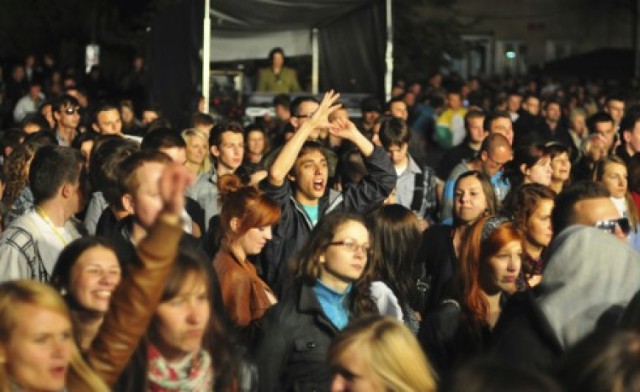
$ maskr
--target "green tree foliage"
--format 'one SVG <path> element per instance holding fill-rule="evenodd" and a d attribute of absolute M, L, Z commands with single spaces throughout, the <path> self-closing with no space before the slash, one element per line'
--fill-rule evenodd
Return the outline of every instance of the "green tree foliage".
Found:
<path fill-rule="evenodd" d="M 430 19 L 425 11 L 424 5 L 443 7 L 451 5 L 452 0 L 433 0 L 429 1 L 401 0 L 394 0 L 394 77 L 414 81 L 422 81 L 427 79 L 430 74 L 449 64 L 448 56 L 456 58 L 462 54 L 462 41 L 460 37 L 458 23 L 452 19 L 443 21 Z"/>

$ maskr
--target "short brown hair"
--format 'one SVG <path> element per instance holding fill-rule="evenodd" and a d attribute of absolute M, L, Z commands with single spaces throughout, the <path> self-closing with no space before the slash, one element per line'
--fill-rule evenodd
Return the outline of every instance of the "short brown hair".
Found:
<path fill-rule="evenodd" d="M 125 194 L 135 194 L 139 187 L 140 183 L 137 173 L 138 169 L 146 163 L 156 163 L 167 164 L 171 163 L 171 159 L 164 153 L 154 150 L 141 150 L 133 154 L 123 161 L 119 169 L 118 182 L 119 191 L 121 196 Z"/>

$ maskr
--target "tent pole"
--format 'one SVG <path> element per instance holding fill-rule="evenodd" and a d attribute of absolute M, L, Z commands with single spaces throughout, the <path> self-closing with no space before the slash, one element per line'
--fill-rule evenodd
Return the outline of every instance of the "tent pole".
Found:
<path fill-rule="evenodd" d="M 387 101 L 391 98 L 391 94 L 393 79 L 393 33 L 392 10 L 392 0 L 386 0 L 386 16 L 387 34 L 387 38 L 385 58 L 386 65 L 385 84 L 385 97 Z"/>
<path fill-rule="evenodd" d="M 312 94 L 318 94 L 319 88 L 319 58 L 318 35 L 318 29 L 313 27 L 312 32 L 312 38 L 311 36 L 312 42 L 312 85 L 311 89 Z"/>
<path fill-rule="evenodd" d="M 202 95 L 204 99 L 204 112 L 209 114 L 210 76 L 210 61 L 211 39 L 211 31 L 210 8 L 210 0 L 204 0 L 205 5 L 203 25 L 203 37 L 202 60 Z"/>

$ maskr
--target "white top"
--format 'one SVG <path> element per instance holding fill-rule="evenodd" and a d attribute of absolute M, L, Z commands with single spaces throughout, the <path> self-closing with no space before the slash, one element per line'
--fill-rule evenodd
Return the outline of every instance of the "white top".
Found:
<path fill-rule="evenodd" d="M 371 283 L 371 295 L 378 308 L 380 315 L 393 317 L 397 319 L 401 322 L 403 322 L 403 312 L 397 298 L 390 288 L 382 281 L 375 281 Z"/>
<path fill-rule="evenodd" d="M 25 256 L 21 249 L 11 245 L 6 239 L 15 234 L 11 227 L 20 227 L 29 233 L 47 272 L 51 276 L 59 255 L 65 246 L 81 236 L 70 219 L 63 227 L 55 227 L 38 214 L 34 209 L 24 214 L 10 225 L 0 238 L 0 281 L 30 278 L 30 270 Z"/>

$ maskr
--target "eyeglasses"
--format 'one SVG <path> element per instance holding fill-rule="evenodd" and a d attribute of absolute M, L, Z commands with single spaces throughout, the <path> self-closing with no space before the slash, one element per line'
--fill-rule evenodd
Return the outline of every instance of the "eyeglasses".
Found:
<path fill-rule="evenodd" d="M 327 245 L 332 246 L 341 246 L 345 247 L 349 251 L 354 253 L 360 249 L 366 254 L 370 254 L 371 252 L 370 244 L 367 243 L 359 244 L 355 241 L 351 239 L 346 239 L 342 241 L 331 242 Z"/>
<path fill-rule="evenodd" d="M 615 234 L 616 226 L 619 227 L 622 232 L 626 235 L 630 234 L 631 228 L 628 218 L 624 217 L 617 219 L 612 219 L 599 221 L 595 223 L 594 227 L 612 234 Z"/>
<path fill-rule="evenodd" d="M 78 107 L 74 108 L 70 107 L 65 109 L 64 108 L 64 113 L 68 115 L 72 115 L 76 113 L 79 114 L 80 114 L 80 108 Z"/>

